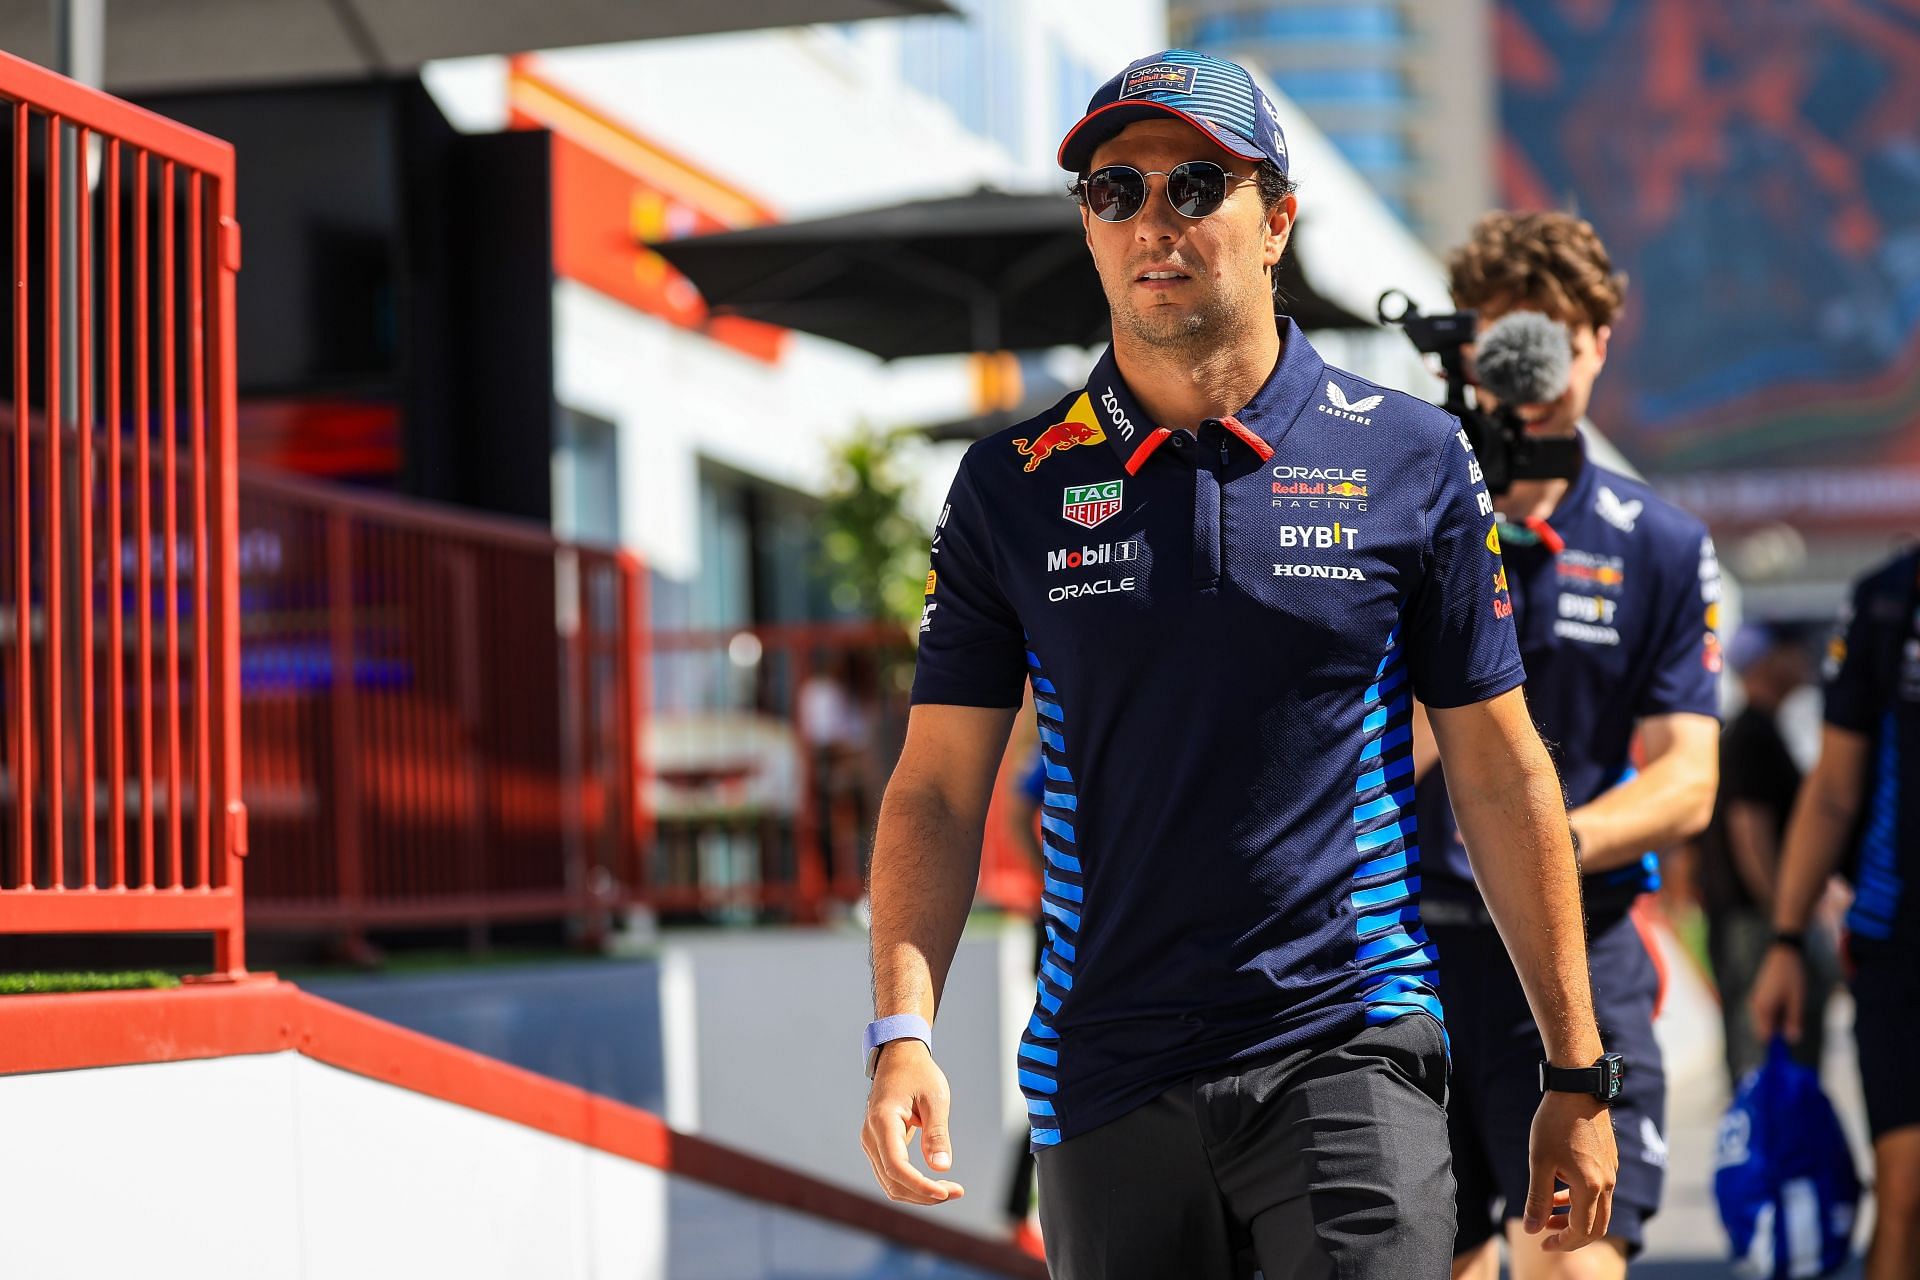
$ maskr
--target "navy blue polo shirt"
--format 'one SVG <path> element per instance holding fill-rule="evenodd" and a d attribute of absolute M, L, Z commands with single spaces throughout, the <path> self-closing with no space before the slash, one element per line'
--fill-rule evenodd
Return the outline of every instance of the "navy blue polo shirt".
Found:
<path fill-rule="evenodd" d="M 1522 673 L 1492 537 L 1492 507 L 1463 431 L 1438 408 L 1326 366 L 1289 320 L 1276 370 L 1240 415 L 1174 431 L 1150 421 L 1106 353 L 1084 389 L 1037 418 L 974 444 L 964 457 L 934 537 L 913 702 L 1015 708 L 1031 682 L 1043 745 L 1046 953 L 1018 1063 L 1037 1148 L 1109 1122 L 1200 1070 L 1329 1038 L 1412 1012 L 1439 1016 L 1431 948 L 1419 920 L 1420 869 L 1412 783 L 1410 695 L 1443 707 L 1483 700 L 1519 685 Z"/>
<path fill-rule="evenodd" d="M 1868 738 L 1870 747 L 1865 799 L 1850 864 L 1856 895 L 1845 922 L 1851 934 L 1869 945 L 1915 936 L 1920 924 L 1920 896 L 1913 888 L 1920 879 L 1920 549 L 1896 557 L 1860 581 L 1830 649 L 1825 672 L 1825 721 Z"/>
<path fill-rule="evenodd" d="M 1687 712 L 1717 716 L 1721 654 L 1716 632 L 1720 579 L 1715 549 L 1702 523 L 1637 481 L 1584 458 L 1580 470 L 1546 522 L 1533 528 L 1501 525 L 1502 550 L 1527 677 L 1527 701 L 1536 725 L 1556 762 L 1570 808 L 1587 803 L 1632 775 L 1630 749 L 1637 722 L 1644 717 Z M 1465 897 L 1478 893 L 1449 805 L 1442 769 L 1436 765 L 1420 783 L 1418 812 L 1433 867 L 1427 886 L 1436 896 Z M 1590 928 L 1603 927 L 1658 883 L 1656 855 L 1648 853 L 1640 862 L 1586 876 L 1584 892 Z"/>

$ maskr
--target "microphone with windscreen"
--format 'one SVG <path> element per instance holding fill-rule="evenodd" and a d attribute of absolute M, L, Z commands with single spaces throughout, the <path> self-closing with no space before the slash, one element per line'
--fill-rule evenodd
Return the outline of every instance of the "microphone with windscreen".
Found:
<path fill-rule="evenodd" d="M 1549 403 L 1566 393 L 1572 357 L 1570 334 L 1564 325 L 1538 312 L 1513 311 L 1493 323 L 1479 336 L 1475 346 L 1474 362 L 1477 383 L 1502 403 L 1515 406 Z"/>

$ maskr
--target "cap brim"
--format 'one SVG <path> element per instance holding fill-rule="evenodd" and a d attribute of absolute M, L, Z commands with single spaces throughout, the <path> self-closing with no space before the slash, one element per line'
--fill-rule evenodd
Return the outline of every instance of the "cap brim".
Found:
<path fill-rule="evenodd" d="M 1211 122 L 1167 104 L 1146 100 L 1129 100 L 1107 104 L 1086 115 L 1067 132 L 1059 148 L 1057 160 L 1062 169 L 1075 173 L 1084 172 L 1095 150 L 1130 124 L 1157 116 L 1173 116 L 1204 134 L 1230 153 L 1248 160 L 1266 159 L 1265 153 L 1253 143 Z"/>

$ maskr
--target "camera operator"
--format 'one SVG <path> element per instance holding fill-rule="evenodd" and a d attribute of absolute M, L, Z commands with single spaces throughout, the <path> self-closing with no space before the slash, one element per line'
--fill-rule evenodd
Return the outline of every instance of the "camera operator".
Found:
<path fill-rule="evenodd" d="M 1439 765 L 1423 769 L 1417 789 L 1419 833 L 1425 851 L 1424 914 L 1436 945 L 1453 1052 L 1450 1134 L 1458 1187 L 1454 1275 L 1493 1278 L 1499 1272 L 1498 1237 L 1507 1235 L 1516 1279 L 1622 1276 L 1660 1202 L 1665 1172 L 1664 1076 L 1651 1025 L 1659 996 L 1657 971 L 1628 909 L 1658 882 L 1652 853 L 1700 831 L 1710 817 L 1716 785 L 1719 649 L 1713 628 L 1720 581 L 1714 551 L 1703 525 L 1638 482 L 1592 463 L 1579 432 L 1626 287 L 1590 224 L 1562 213 L 1498 213 L 1484 217 L 1448 262 L 1453 299 L 1478 315 L 1427 319 L 1454 323 L 1455 343 L 1478 340 L 1479 396 L 1474 410 L 1457 384 L 1449 400 L 1466 422 L 1493 492 L 1505 587 L 1520 637 L 1531 714 L 1560 767 L 1583 876 L 1595 1003 L 1605 1043 L 1625 1073 L 1612 1113 L 1621 1163 L 1606 1244 L 1577 1254 L 1549 1253 L 1519 1223 L 1529 1170 L 1528 1097 L 1538 1095 L 1542 1049 L 1521 984 L 1472 876 Z M 1645 751 L 1637 774 L 1629 756 L 1636 732 Z M 1422 733 L 1415 759 L 1428 765 L 1433 754 Z M 1497 370 L 1509 400 L 1489 394 Z M 1462 352 L 1441 353 L 1456 374 Z"/>

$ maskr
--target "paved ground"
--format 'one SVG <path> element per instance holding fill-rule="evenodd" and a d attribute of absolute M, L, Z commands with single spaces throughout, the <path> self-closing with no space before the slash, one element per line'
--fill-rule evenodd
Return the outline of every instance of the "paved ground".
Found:
<path fill-rule="evenodd" d="M 1649 1251 L 1631 1271 L 1636 1280 L 1702 1280 L 1733 1275 L 1726 1262 L 1727 1244 L 1714 1207 L 1711 1188 L 1717 1127 L 1729 1099 L 1720 1060 L 1721 1038 L 1717 1005 L 1689 959 L 1668 939 L 1669 996 L 1658 1028 L 1670 1079 L 1668 1123 L 1669 1173 L 1666 1202 L 1660 1215 L 1649 1225 Z M 1831 1002 L 1823 1081 L 1857 1147 L 1857 1163 L 1863 1174 L 1868 1170 L 1866 1128 L 1853 1057 L 1851 1002 L 1841 993 Z M 1840 1275 L 1858 1276 L 1857 1264 Z"/>

